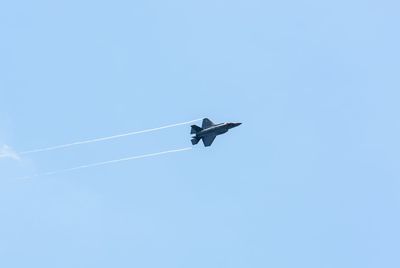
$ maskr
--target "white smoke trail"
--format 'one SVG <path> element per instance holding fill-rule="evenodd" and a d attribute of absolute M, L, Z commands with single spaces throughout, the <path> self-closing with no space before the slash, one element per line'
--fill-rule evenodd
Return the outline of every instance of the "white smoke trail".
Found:
<path fill-rule="evenodd" d="M 186 148 L 171 150 L 160 152 L 141 155 L 128 157 L 119 159 L 101 162 L 94 163 L 70 168 L 62 169 L 54 171 L 47 172 L 35 174 L 30 176 L 21 177 L 20 179 L 28 179 L 36 177 L 47 176 L 55 175 L 56 174 L 62 173 L 79 170 L 89 168 L 107 165 L 122 162 L 151 157 L 180 152 L 191 150 L 194 148 L 192 147 L 186 147 Z"/>
<path fill-rule="evenodd" d="M 19 155 L 24 155 L 41 152 L 47 151 L 51 151 L 65 148 L 80 145 L 98 142 L 125 137 L 139 134 L 152 132 L 165 129 L 183 125 L 185 125 L 196 122 L 201 120 L 203 119 L 197 119 L 189 121 L 180 123 L 178 123 L 164 126 L 145 130 L 131 132 L 105 137 L 98 138 L 87 140 L 74 142 L 72 143 L 43 148 L 31 150 L 19 152 Z"/>
<path fill-rule="evenodd" d="M 10 147 L 7 145 L 2 145 L 4 146 L 0 147 L 0 158 L 10 158 L 18 161 L 19 159 L 20 161 L 20 156 Z"/>

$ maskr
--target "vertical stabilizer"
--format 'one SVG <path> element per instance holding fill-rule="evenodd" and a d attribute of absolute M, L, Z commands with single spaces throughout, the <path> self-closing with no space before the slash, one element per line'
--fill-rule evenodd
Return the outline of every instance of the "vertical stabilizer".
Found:
<path fill-rule="evenodd" d="M 196 125 L 192 125 L 191 128 L 191 134 L 196 134 L 204 129 L 202 129 L 202 128 Z"/>

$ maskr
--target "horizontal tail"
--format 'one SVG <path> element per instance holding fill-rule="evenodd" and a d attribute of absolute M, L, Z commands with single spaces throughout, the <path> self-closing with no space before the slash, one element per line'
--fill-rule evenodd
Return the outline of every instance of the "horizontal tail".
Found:
<path fill-rule="evenodd" d="M 196 134 L 204 129 L 202 129 L 202 128 L 196 125 L 192 125 L 191 128 L 191 134 Z"/>
<path fill-rule="evenodd" d="M 192 141 L 192 145 L 196 145 L 200 140 L 200 138 L 198 138 L 194 137 L 193 139 L 192 137 L 191 143 Z"/>

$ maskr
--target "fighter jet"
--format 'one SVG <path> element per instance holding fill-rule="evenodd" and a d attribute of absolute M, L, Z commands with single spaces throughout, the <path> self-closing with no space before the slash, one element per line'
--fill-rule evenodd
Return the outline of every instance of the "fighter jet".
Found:
<path fill-rule="evenodd" d="M 202 127 L 200 127 L 196 125 L 192 125 L 191 128 L 191 132 L 192 136 L 194 134 L 191 141 L 193 145 L 195 145 L 201 140 L 202 140 L 205 147 L 211 146 L 211 145 L 216 137 L 217 136 L 226 133 L 230 129 L 238 126 L 242 124 L 240 123 L 226 123 L 214 124 L 210 119 L 206 118 L 204 118 L 202 123 Z"/>

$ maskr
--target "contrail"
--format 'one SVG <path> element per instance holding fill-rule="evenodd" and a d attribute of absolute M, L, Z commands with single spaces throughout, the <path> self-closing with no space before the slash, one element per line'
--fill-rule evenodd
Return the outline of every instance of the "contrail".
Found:
<path fill-rule="evenodd" d="M 98 138 L 87 140 L 79 141 L 67 144 L 64 144 L 50 147 L 31 150 L 19 152 L 18 154 L 20 155 L 24 155 L 41 152 L 47 151 L 51 151 L 65 148 L 80 145 L 98 142 L 103 141 L 120 138 L 135 135 L 145 133 L 152 132 L 165 129 L 183 125 L 185 125 L 196 122 L 201 120 L 203 119 L 197 119 L 189 121 L 180 123 L 178 123 L 164 126 L 150 129 L 125 133 L 111 136 Z"/>
<path fill-rule="evenodd" d="M 20 158 L 18 154 L 11 148 L 7 145 L 2 145 L 4 146 L 0 147 L 0 158 L 10 158 L 18 161 Z"/>
<path fill-rule="evenodd" d="M 191 150 L 194 148 L 192 147 L 186 147 L 186 148 L 171 150 L 160 152 L 141 155 L 128 157 L 119 159 L 101 162 L 94 163 L 70 168 L 62 169 L 54 171 L 47 172 L 35 174 L 30 176 L 20 177 L 20 179 L 28 179 L 36 177 L 47 176 L 49 176 L 57 174 L 62 173 L 79 170 L 89 168 L 107 165 L 122 162 L 151 157 L 180 152 Z"/>

